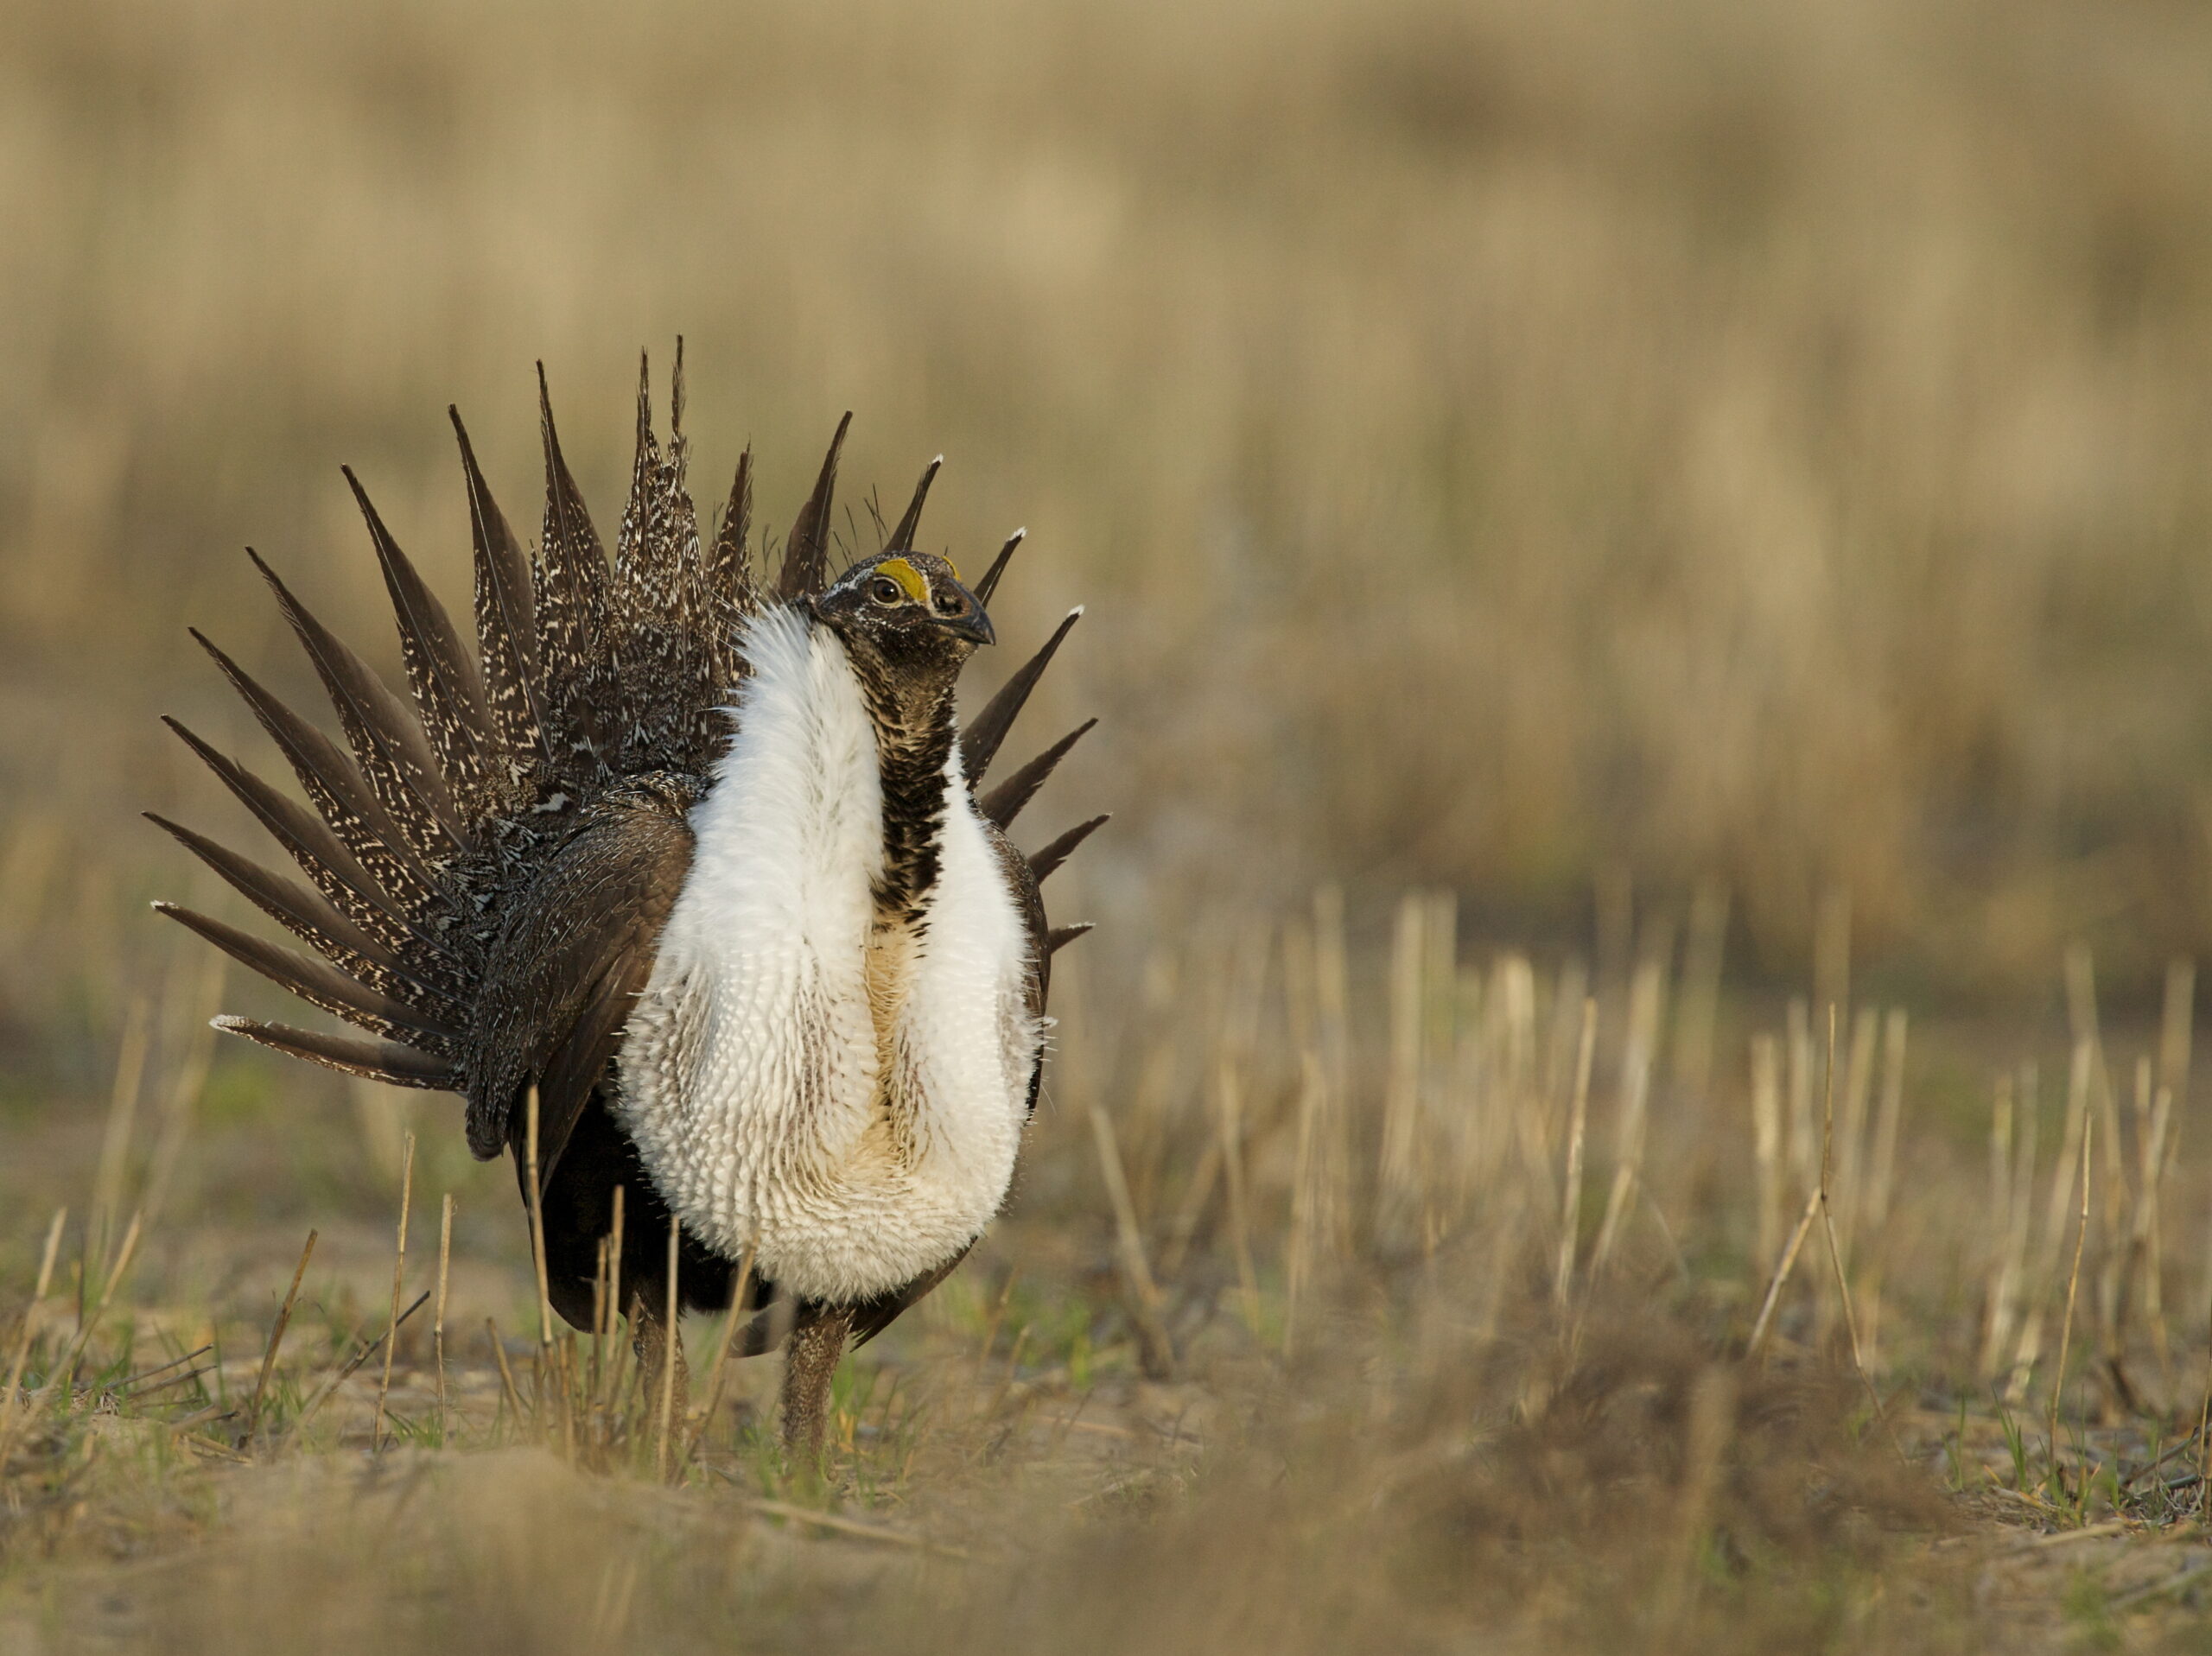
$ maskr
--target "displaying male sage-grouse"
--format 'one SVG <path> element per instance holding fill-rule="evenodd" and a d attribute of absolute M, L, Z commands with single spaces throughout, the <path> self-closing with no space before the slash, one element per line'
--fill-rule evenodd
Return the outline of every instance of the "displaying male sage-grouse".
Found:
<path fill-rule="evenodd" d="M 648 1366 L 682 1360 L 665 1320 L 670 1226 L 678 1224 L 680 1302 L 692 1310 L 729 1307 L 742 1260 L 754 1266 L 741 1350 L 760 1352 L 789 1329 L 783 1430 L 796 1447 L 819 1448 L 830 1380 L 847 1340 L 871 1338 L 954 1268 L 1003 1202 L 1039 1088 L 1050 955 L 1086 928 L 1047 929 L 1039 888 L 1103 816 L 1025 857 L 1004 832 L 1088 723 L 979 796 L 976 785 L 1077 611 L 963 727 L 954 709 L 959 669 L 995 633 L 985 611 L 1020 533 L 971 587 L 915 537 L 935 460 L 880 550 L 829 578 L 832 498 L 843 422 L 768 584 L 753 568 L 749 447 L 710 545 L 686 491 L 680 352 L 669 446 L 659 447 L 641 382 L 633 482 L 610 562 L 563 458 L 539 376 L 547 492 L 541 542 L 527 549 L 493 501 L 455 414 L 475 548 L 473 652 L 348 473 L 395 607 L 412 711 L 255 558 L 332 700 L 346 744 L 340 748 L 195 632 L 294 770 L 310 812 L 172 720 L 171 726 L 300 865 L 308 885 L 276 876 L 176 823 L 154 819 L 321 957 L 318 961 L 177 906 L 162 910 L 308 1001 L 371 1032 L 367 1040 L 226 1016 L 219 1027 L 358 1076 L 462 1094 L 474 1155 L 513 1154 L 526 1196 L 531 1088 L 550 1301 L 572 1325 L 589 1327 L 605 1239 L 620 1212 L 619 1297 Z"/>

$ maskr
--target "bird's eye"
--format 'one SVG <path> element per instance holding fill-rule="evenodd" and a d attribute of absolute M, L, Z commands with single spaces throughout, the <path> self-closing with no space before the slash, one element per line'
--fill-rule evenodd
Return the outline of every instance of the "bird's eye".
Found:
<path fill-rule="evenodd" d="M 879 576 L 868 582 L 868 592 L 873 601 L 887 606 L 898 604 L 905 594 L 898 582 L 890 578 Z"/>

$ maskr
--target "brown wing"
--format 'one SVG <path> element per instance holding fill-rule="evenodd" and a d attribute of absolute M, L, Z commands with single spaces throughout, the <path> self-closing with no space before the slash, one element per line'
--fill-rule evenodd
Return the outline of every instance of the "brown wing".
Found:
<path fill-rule="evenodd" d="M 694 837 L 675 802 L 649 798 L 607 809 L 550 859 L 512 910 L 513 917 L 486 963 L 486 998 L 468 1065 L 468 1134 L 474 1153 L 486 1159 L 512 1145 L 519 1164 L 526 1153 L 526 1090 L 535 1083 L 540 1100 L 538 1157 L 541 1183 L 550 1178 L 575 1126 L 615 1054 L 630 1011 L 650 977 L 658 937 L 689 870 Z"/>

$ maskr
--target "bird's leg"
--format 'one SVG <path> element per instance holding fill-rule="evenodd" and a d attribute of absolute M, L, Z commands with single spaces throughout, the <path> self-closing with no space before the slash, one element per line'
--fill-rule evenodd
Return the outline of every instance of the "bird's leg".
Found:
<path fill-rule="evenodd" d="M 821 1454 L 827 1426 L 831 1382 L 844 1348 L 851 1322 L 850 1308 L 803 1303 L 798 1309 L 788 1342 L 782 1390 L 783 1437 L 786 1451 L 815 1462 Z"/>
<path fill-rule="evenodd" d="M 670 1327 L 666 1319 L 664 1290 L 650 1285 L 633 1291 L 629 1310 L 633 1349 L 639 1360 L 649 1437 L 658 1426 L 665 1364 L 672 1361 L 674 1368 L 670 1418 L 671 1435 L 681 1431 L 688 1408 L 688 1368 L 683 1351 L 680 1329 Z"/>

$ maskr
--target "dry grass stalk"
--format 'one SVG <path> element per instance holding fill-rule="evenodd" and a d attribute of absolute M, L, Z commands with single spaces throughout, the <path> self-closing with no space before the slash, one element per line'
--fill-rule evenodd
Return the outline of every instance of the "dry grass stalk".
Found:
<path fill-rule="evenodd" d="M 2079 1285 L 2080 1272 L 2090 1215 L 2090 1193 L 2093 1142 L 2090 1136 L 2093 1120 L 2085 1114 L 2082 1124 L 2079 1212 L 2072 1267 L 2069 1272 L 2060 1342 L 2050 1393 L 2047 1442 L 2050 1458 L 2054 1470 L 2057 1468 L 2057 1429 Z"/>
<path fill-rule="evenodd" d="M 533 1266 L 537 1293 L 538 1346 L 542 1359 L 551 1343 L 553 1328 L 543 1219 L 539 1155 L 540 1101 L 535 1083 L 529 1088 L 526 1101 L 525 1174 L 528 1190 L 528 1213 Z"/>
<path fill-rule="evenodd" d="M 1424 1209 L 1433 1210 L 1445 1196 L 1430 1176 L 1432 1163 L 1462 1171 L 1490 1150 L 1488 1112 L 1479 1114 L 1468 1107 L 1468 1097 L 1459 1092 L 1459 1030 L 1469 1031 L 1465 1046 L 1471 1057 L 1480 1063 L 1478 1041 L 1481 991 L 1479 973 L 1460 974 L 1457 965 L 1457 900 L 1454 893 L 1430 892 L 1425 901 L 1422 935 L 1420 1099 L 1415 1115 L 1414 1156 L 1423 1180 L 1420 1197 Z"/>
<path fill-rule="evenodd" d="M 1746 1359 L 1756 1360 L 1762 1355 L 1779 1299 L 1802 1246 L 1818 1215 L 1820 1207 L 1820 1194 L 1816 1188 L 1806 1202 L 1774 1269 L 1747 1344 Z"/>
<path fill-rule="evenodd" d="M 573 1329 L 557 1328 L 549 1353 L 541 1353 L 540 1386 L 550 1384 L 556 1404 L 561 1432 L 561 1450 L 563 1459 L 575 1465 L 577 1459 L 577 1388 L 575 1357 L 575 1338 Z"/>
<path fill-rule="evenodd" d="M 1143 1239 L 1111 1120 L 1095 1098 L 1089 1103 L 1089 1114 L 1103 1177 L 1115 1215 L 1117 1251 L 1128 1295 L 1128 1307 L 1138 1332 L 1141 1358 L 1147 1374 L 1163 1376 L 1173 1370 L 1173 1355 L 1162 1317 L 1162 1298 L 1147 1259 Z"/>
<path fill-rule="evenodd" d="M 1300 1303 L 1314 1270 L 1319 1238 L 1334 1228 L 1328 1209 L 1332 1192 L 1327 1171 L 1321 1165 L 1327 1121 L 1327 1085 L 1319 1055 L 1309 1045 L 1301 1050 L 1289 1234 L 1286 1247 L 1283 1351 L 1286 1361 L 1294 1358 Z"/>
<path fill-rule="evenodd" d="M 1753 1036 L 1751 1044 L 1753 1147 L 1757 1190 L 1757 1258 L 1762 1268 L 1770 1272 L 1780 1253 L 1785 1202 L 1782 1145 L 1781 1048 L 1774 1036 Z"/>
<path fill-rule="evenodd" d="M 1896 1161 L 1903 1120 L 1909 1021 L 1904 1010 L 1892 1007 L 1884 1019 L 1882 1093 L 1873 1130 L 1872 1165 L 1862 1216 L 1866 1226 L 1876 1232 L 1885 1232 L 1894 1196 Z"/>
<path fill-rule="evenodd" d="M 1342 888 L 1330 883 L 1316 888 L 1312 901 L 1316 1031 L 1328 1101 L 1322 1164 L 1330 1180 L 1328 1253 L 1339 1258 L 1349 1254 L 1353 1246 L 1354 1170 L 1346 1135 L 1351 1094 L 1352 1045 L 1350 1018 L 1350 977 Z"/>
<path fill-rule="evenodd" d="M 1003 1409 L 1019 1374 L 1020 1365 L 1028 1342 L 1034 1331 L 1033 1324 L 1025 1323 L 1017 1332 L 1011 1347 L 1004 1374 L 989 1402 L 982 1409 L 978 1418 L 988 1420 L 996 1418 Z"/>
<path fill-rule="evenodd" d="M 2106 1375 L 2122 1409 L 2133 1413 L 2139 1405 L 2126 1374 L 2124 1355 L 2129 1308 L 2126 1290 L 2128 1265 L 2128 1235 L 2134 1198 L 2129 1188 L 2117 1091 L 2101 1048 L 2096 1071 L 2097 1119 L 2103 1142 L 2103 1210 L 2100 1217 L 2100 1250 L 2095 1280 L 2098 1326 Z"/>
<path fill-rule="evenodd" d="M 2145 1155 L 2140 1245 L 2139 1251 L 2142 1271 L 2141 1297 L 2145 1317 L 2151 1329 L 2165 1394 L 2171 1398 L 2176 1380 L 2164 1305 L 2163 1189 L 2171 1161 L 2175 1126 L 2174 1095 L 2170 1088 L 2158 1088 L 2152 1106 Z"/>
<path fill-rule="evenodd" d="M 2065 952 L 2064 975 L 2069 1023 L 2076 1046 L 2086 1046 L 2088 1055 L 2088 1103 L 2101 1130 L 2105 1152 L 2103 1172 L 2105 1200 L 2101 1228 L 2101 1268 L 2099 1272 L 2098 1310 L 2104 1348 L 2110 1356 L 2120 1338 L 2118 1275 L 2129 1209 L 2118 1101 L 2102 1046 L 2093 955 L 2084 943 L 2070 944 Z"/>
<path fill-rule="evenodd" d="M 1788 1157 L 1796 1194 L 1801 1198 L 1812 1193 L 1816 1178 L 1817 1130 L 1813 1109 L 1816 1062 L 1811 1034 L 1809 1003 L 1801 997 L 1792 997 L 1787 1006 L 1785 1019 L 1789 1118 Z"/>
<path fill-rule="evenodd" d="M 1984 1333 L 1979 1366 L 1984 1378 L 1993 1374 L 2010 1333 L 2019 1260 L 2015 1248 L 2024 1244 L 2025 1228 L 2014 1210 L 2015 1139 L 2023 1128 L 2016 1124 L 2014 1085 L 2012 1075 L 2000 1073 L 1994 1082 L 1990 1130 L 1987 1204 L 1995 1244 L 1988 1263 L 1985 1296 Z M 2032 1132 L 2031 1120 L 2024 1129 Z"/>
<path fill-rule="evenodd" d="M 4 1390 L 0 1392 L 0 1473 L 4 1471 L 14 1431 L 18 1391 L 36 1330 L 38 1315 L 49 1289 L 67 1211 L 66 1207 L 57 1209 L 49 1224 L 32 1296 L 24 1310 Z"/>
<path fill-rule="evenodd" d="M 610 1272 L 610 1239 L 602 1235 L 594 1245 L 594 1269 L 593 1281 L 592 1326 L 593 1354 L 584 1387 L 588 1403 L 595 1409 L 601 1393 L 603 1359 L 610 1334 L 614 1288 Z"/>
<path fill-rule="evenodd" d="M 623 1281 L 623 1252 L 626 1232 L 626 1187 L 618 1183 L 614 1188 L 610 1204 L 610 1226 L 607 1243 L 606 1334 L 602 1336 L 612 1351 L 612 1359 L 594 1363 L 605 1387 L 601 1406 L 611 1408 L 626 1374 L 631 1346 L 613 1336 L 616 1319 L 621 1314 L 620 1285 Z"/>
<path fill-rule="evenodd" d="M 2035 1364 L 2039 1360 L 2046 1302 L 2056 1284 L 2079 1155 L 2086 1131 L 2092 1126 L 2091 1094 L 2094 1084 L 2094 1047 L 2090 1038 L 2076 1034 L 2069 1065 L 2069 1101 L 2037 1253 L 2032 1293 L 2005 1392 L 2007 1403 L 2016 1406 L 2024 1397 Z"/>
<path fill-rule="evenodd" d="M 669 1446 L 673 1421 L 676 1375 L 681 1361 L 679 1317 L 680 1219 L 671 1211 L 667 1249 L 665 1305 L 658 1393 L 656 1408 L 655 1476 L 664 1481 L 668 1475 Z"/>
<path fill-rule="evenodd" d="M 1838 1236 L 1830 1201 L 1830 1183 L 1834 1120 L 1834 1081 L 1835 1069 L 1838 1009 L 1833 1003 L 1828 1007 L 1827 1066 L 1828 1085 L 1824 1101 L 1822 1160 L 1819 1194 L 1822 1225 L 1854 1369 L 1867 1391 L 1877 1420 L 1890 1430 L 1886 1412 L 1867 1366 L 1859 1336 L 1850 1281 Z"/>
<path fill-rule="evenodd" d="M 416 1146 L 416 1136 L 410 1129 L 406 1133 L 403 1145 L 402 1192 L 396 1237 L 395 1260 L 387 1337 L 384 1349 L 384 1359 L 372 1422 L 372 1449 L 380 1450 L 397 1339 L 397 1321 L 403 1298 L 409 1221 L 410 1216 L 412 1174 Z"/>
<path fill-rule="evenodd" d="M 2209 1504 L 2207 1491 L 2212 1491 L 2212 1361 L 2209 1361 L 2206 1388 L 2201 1405 L 2196 1437 L 2200 1520 Z M 2212 1333 L 2208 1333 L 2208 1359 L 2212 1359 Z"/>
<path fill-rule="evenodd" d="M 449 1191 L 442 1197 L 441 1218 L 437 1286 L 433 1327 L 433 1355 L 438 1413 L 439 1440 L 442 1444 L 449 1429 L 445 1331 L 452 1228 L 455 1200 Z"/>
<path fill-rule="evenodd" d="M 2031 1060 L 2019 1065 L 2016 1083 L 2016 1119 L 2013 1173 L 2010 1209 L 2014 1236 L 2006 1242 L 2014 1258 L 2013 1315 L 2018 1317 L 2018 1297 L 2025 1286 L 2029 1247 L 2034 1220 L 2035 1189 L 2040 1149 L 2040 1067 Z"/>
<path fill-rule="evenodd" d="M 1231 1059 L 1225 1054 L 1217 1068 L 1215 1090 L 1217 1117 L 1232 1247 L 1236 1266 L 1247 1329 L 1256 1338 L 1260 1336 L 1262 1321 L 1258 1284 L 1251 1241 L 1243 1148 L 1243 1088 Z"/>
<path fill-rule="evenodd" d="M 128 1394 L 132 1403 L 213 1371 L 213 1366 L 201 1369 L 188 1369 L 152 1386 L 145 1384 L 154 1377 L 189 1364 L 215 1349 L 212 1342 L 175 1358 L 108 1385 L 105 1389 L 110 1396 L 120 1397 Z"/>
<path fill-rule="evenodd" d="M 140 1203 L 149 1226 L 157 1225 L 187 1142 L 193 1118 L 213 1063 L 217 1032 L 210 1021 L 218 1012 L 226 976 L 227 957 L 216 951 L 201 950 L 194 968 L 189 968 L 181 957 L 173 976 L 196 968 L 198 981 L 190 996 L 170 993 L 165 1000 L 185 1006 L 183 1053 L 173 1073 Z"/>
<path fill-rule="evenodd" d="M 1198 1234 L 1200 1222 L 1222 1171 L 1221 1147 L 1218 1133 L 1208 1133 L 1196 1164 L 1169 1227 L 1168 1240 L 1161 1252 L 1159 1278 L 1168 1282 L 1177 1279 Z"/>
<path fill-rule="evenodd" d="M 1617 1126 L 1614 1176 L 1599 1232 L 1592 1247 L 1590 1271 L 1593 1278 L 1605 1268 L 1624 1228 L 1633 1198 L 1640 1188 L 1648 1128 L 1649 1094 L 1664 991 L 1664 963 L 1659 959 L 1647 959 L 1637 970 L 1630 993 L 1629 1025 L 1622 1066 L 1620 1114 Z"/>
<path fill-rule="evenodd" d="M 1019 1272 L 1009 1271 L 986 1324 L 982 1339 L 976 1360 L 979 1366 L 989 1361 L 998 1334 L 1019 1279 Z"/>
<path fill-rule="evenodd" d="M 1824 1133 L 1821 1160 L 1815 1172 L 1813 1188 L 1770 1282 L 1747 1348 L 1747 1358 L 1760 1358 L 1781 1295 L 1800 1252 L 1815 1219 L 1826 1214 L 1827 1136 Z M 1829 1059 L 1824 1117 L 1832 1121 L 1834 1075 L 1834 1008 L 1830 1009 Z M 1799 1035 L 1799 1020 L 1793 1017 L 1792 1037 Z M 1809 1048 L 1809 1035 L 1803 1043 Z M 1792 1002 L 1793 1015 L 1798 1003 Z M 1809 1063 L 1804 1071 L 1809 1075 Z"/>
<path fill-rule="evenodd" d="M 1597 1004 L 1594 998 L 1584 997 L 1569 1117 L 1567 1159 L 1561 1201 L 1560 1234 L 1554 1285 L 1554 1305 L 1564 1314 L 1569 1303 L 1580 1232 L 1588 1098 L 1596 1044 Z"/>
<path fill-rule="evenodd" d="M 1834 1176 L 1828 1179 L 1829 1208 L 1845 1259 L 1853 1258 L 1872 1145 L 1868 1144 L 1872 1097 L 1879 1021 L 1875 1008 L 1861 1007 L 1853 1018 L 1848 1061 L 1844 1071 L 1843 1105 L 1840 1132 L 1835 1133 Z M 1824 1126 L 1824 1139 L 1830 1136 Z"/>
<path fill-rule="evenodd" d="M 1217 1029 L 1207 1076 L 1217 1076 L 1224 1063 L 1242 1069 L 1250 1063 L 1255 1050 L 1272 942 L 1271 929 L 1249 925 L 1236 936 L 1225 968 L 1211 973 L 1210 1019 Z M 1176 1279 L 1196 1239 L 1214 1187 L 1224 1173 L 1221 1136 L 1211 1119 L 1204 1145 L 1170 1225 L 1166 1243 L 1161 1253 L 1159 1274 L 1161 1280 Z M 1211 1118 L 1219 1098 L 1210 1078 L 1198 1088 L 1203 1107 Z"/>
<path fill-rule="evenodd" d="M 1908 1022 L 1903 1009 L 1891 1009 L 1884 1018 L 1882 1094 L 1872 1131 L 1872 1163 L 1859 1221 L 1860 1233 L 1869 1238 L 1860 1276 L 1861 1330 L 1869 1369 L 1878 1368 L 1884 1291 L 1891 1250 L 1889 1223 L 1894 1191 L 1896 1159 L 1904 1109 L 1904 1075 Z"/>
<path fill-rule="evenodd" d="M 398 1330 L 432 1298 L 427 1290 L 395 1318 L 392 1327 L 364 1346 L 339 1367 L 304 1405 L 283 1439 L 287 1447 L 296 1443 L 320 1410 L 356 1373 L 396 1338 Z"/>
<path fill-rule="evenodd" d="M 542 1180 L 539 1157 L 541 1107 L 538 1089 L 533 1082 L 527 1093 L 525 1161 L 528 1223 L 537 1293 L 537 1342 L 533 1358 L 533 1405 L 542 1430 L 548 1388 L 551 1387 L 560 1405 L 563 1456 L 573 1463 L 575 1456 L 571 1384 L 562 1361 L 567 1352 L 556 1349 L 543 1226 Z"/>
<path fill-rule="evenodd" d="M 1509 1145 L 1518 1154 L 1524 1180 L 1546 1190 L 1542 1209 L 1556 1211 L 1555 1193 L 1550 1191 L 1557 1127 L 1539 1069 L 1538 1015 L 1540 992 L 1535 967 L 1526 956 L 1515 952 L 1498 958 L 1485 996 L 1478 973 L 1461 974 L 1458 1008 L 1460 1028 L 1453 1070 L 1458 1094 L 1445 1101 L 1446 1120 L 1477 1126 L 1472 1140 L 1463 1145 L 1454 1200 L 1461 1215 L 1472 1197 L 1498 1177 Z"/>
<path fill-rule="evenodd" d="M 143 1210 L 135 1211 L 98 1296 L 82 1316 L 64 1359 L 40 1392 L 41 1400 L 58 1385 L 66 1389 L 73 1387 L 75 1369 L 94 1331 L 135 1259 L 143 1233 Z M 91 1280 L 88 1260 L 85 1281 Z"/>
<path fill-rule="evenodd" d="M 519 1427 L 524 1417 L 522 1404 L 503 1342 L 497 1329 L 495 1319 L 487 1317 L 485 1324 L 486 1335 L 500 1378 L 504 1399 L 511 1415 Z"/>
<path fill-rule="evenodd" d="M 2171 960 L 2167 969 L 2161 1024 L 2159 1083 L 2173 1093 L 2178 1107 L 2186 1103 L 2193 1044 L 2193 1015 L 2196 970 L 2193 960 L 2182 957 Z"/>
<path fill-rule="evenodd" d="M 257 1429 L 267 1390 L 303 1278 L 315 1246 L 319 1231 L 310 1228 L 293 1277 L 270 1333 L 239 1443 L 242 1448 L 251 1443 Z"/>
<path fill-rule="evenodd" d="M 2164 1327 L 2158 1230 L 2160 1187 L 2164 1178 L 2167 1138 L 2171 1120 L 2171 1094 L 2164 1088 L 2153 1089 L 2153 1060 L 2147 1055 L 2139 1057 L 2134 1079 L 2133 1115 L 2139 1166 L 2125 1247 L 2107 1266 L 2116 1305 L 2107 1344 L 2107 1369 L 2125 1405 L 2133 1402 L 2125 1366 L 2126 1324 L 2138 1303 L 2150 1331 L 2165 1393 L 2171 1394 L 2171 1354 Z"/>
<path fill-rule="evenodd" d="M 1702 1097 L 1710 1087 L 1730 901 L 1727 888 L 1715 880 L 1701 880 L 1694 890 L 1677 1007 L 1671 1072 L 1675 1084 L 1692 1097 Z"/>
<path fill-rule="evenodd" d="M 1124 1145 L 1125 1167 L 1131 1192 L 1140 1211 L 1153 1210 L 1169 1139 L 1172 1109 L 1182 1065 L 1181 1030 L 1173 1016 L 1182 987 L 1179 956 L 1172 949 L 1157 945 L 1149 951 L 1141 974 L 1135 1025 L 1145 1032 L 1136 1079 L 1126 1118 L 1128 1130 Z M 1083 1027 L 1076 1019 L 1063 1019 L 1071 1029 Z M 1075 1066 L 1064 1060 L 1060 1067 L 1071 1075 Z"/>
<path fill-rule="evenodd" d="M 1376 1200 L 1376 1234 L 1392 1242 L 1402 1240 L 1420 1207 L 1419 1125 L 1422 1077 L 1425 947 L 1427 907 L 1418 893 L 1409 893 L 1401 901 L 1395 926 L 1389 980 L 1389 1057 L 1384 1098 Z"/>
<path fill-rule="evenodd" d="M 151 1033 L 150 1009 L 143 996 L 134 996 L 129 1005 L 112 1082 L 110 1101 L 93 1184 L 88 1228 L 86 1288 L 93 1272 L 107 1271 L 112 1228 L 119 1213 Z"/>
<path fill-rule="evenodd" d="M 732 1303 L 725 1319 L 709 1376 L 705 1402 L 690 1437 L 682 1465 L 696 1457 L 706 1434 L 717 1414 L 738 1335 L 747 1317 L 747 1304 L 753 1265 L 753 1251 L 749 1243 L 743 1252 L 735 1276 Z"/>

